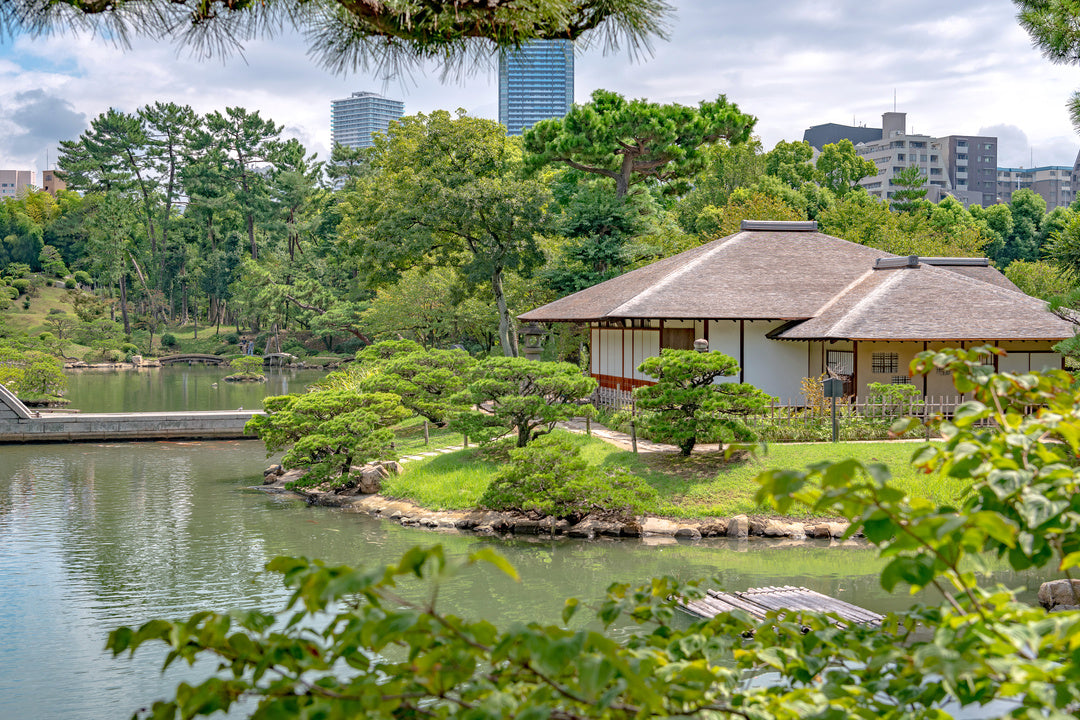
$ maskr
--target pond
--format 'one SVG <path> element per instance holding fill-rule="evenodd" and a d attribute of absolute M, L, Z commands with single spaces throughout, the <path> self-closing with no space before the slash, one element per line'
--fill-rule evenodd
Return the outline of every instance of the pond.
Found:
<path fill-rule="evenodd" d="M 870 549 L 855 543 L 811 542 L 646 539 L 625 541 L 513 540 L 431 532 L 267 494 L 255 488 L 268 461 L 259 441 L 219 441 L 0 446 L 0 703 L 0 719 L 125 717 L 169 693 L 179 680 L 204 678 L 208 668 L 173 667 L 163 677 L 159 671 L 165 653 L 154 647 L 115 660 L 102 650 L 109 631 L 120 624 L 136 624 L 152 617 L 184 617 L 197 609 L 281 608 L 286 596 L 278 578 L 263 571 L 266 562 L 277 555 L 304 555 L 352 565 L 392 562 L 412 545 L 441 542 L 454 557 L 488 544 L 506 555 L 522 574 L 520 584 L 484 568 L 457 577 L 439 592 L 443 609 L 504 624 L 513 621 L 557 622 L 565 597 L 597 601 L 611 582 L 638 582 L 667 573 L 686 579 L 715 575 L 727 589 L 784 584 L 803 585 L 880 612 L 904 608 L 912 599 L 883 593 L 876 578 L 880 563 Z M 96 402 L 95 410 L 118 410 L 106 398 L 135 405 L 124 410 L 211 409 L 217 396 L 207 390 L 214 369 L 157 370 L 162 388 L 146 382 L 147 375 L 81 374 L 71 393 L 77 404 Z M 1019 578 L 1005 572 L 995 579 L 1018 584 Z M 169 407 L 153 406 L 147 398 L 169 399 Z M 289 388 L 305 381 L 292 377 Z"/>

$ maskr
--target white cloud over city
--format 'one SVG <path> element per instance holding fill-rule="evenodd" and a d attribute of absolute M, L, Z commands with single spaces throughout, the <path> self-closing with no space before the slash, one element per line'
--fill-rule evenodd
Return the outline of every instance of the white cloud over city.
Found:
<path fill-rule="evenodd" d="M 829 122 L 879 126 L 881 113 L 894 107 L 907 113 L 909 130 L 932 135 L 989 133 L 1000 135 L 999 161 L 1002 166 L 1072 164 L 1080 144 L 1067 119 L 1065 100 L 1080 84 L 1080 66 L 1053 66 L 1038 53 L 1015 21 L 1012 3 L 957 0 L 947 3 L 911 0 L 901 7 L 883 0 L 725 0 L 676 0 L 670 40 L 656 42 L 653 57 L 634 62 L 626 53 L 581 52 L 576 60 L 576 98 L 582 103 L 596 87 L 663 102 L 695 103 L 722 93 L 759 118 L 757 131 L 767 148 L 782 139 L 800 139 L 806 126 Z M 381 78 L 369 73 L 334 76 L 309 59 L 301 38 L 291 35 L 249 43 L 241 58 L 198 60 L 172 46 L 138 40 L 126 51 L 89 36 L 38 38 L 21 37 L 0 39 L 0 168 L 43 168 L 59 140 L 74 138 L 92 118 L 113 106 L 126 112 L 159 100 L 190 104 L 200 113 L 237 105 L 259 110 L 320 155 L 329 151 L 329 102 L 357 90 L 372 90 L 405 100 L 406 113 L 462 108 L 479 117 L 497 117 L 497 94 L 492 64 L 443 83 L 435 70 L 405 78 Z"/>

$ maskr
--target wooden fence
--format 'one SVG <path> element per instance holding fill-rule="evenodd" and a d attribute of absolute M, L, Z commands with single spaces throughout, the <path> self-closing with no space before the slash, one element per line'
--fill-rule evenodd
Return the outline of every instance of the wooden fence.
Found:
<path fill-rule="evenodd" d="M 900 401 L 875 396 L 867 397 L 854 396 L 837 400 L 838 423 L 842 440 L 888 438 L 890 425 L 902 417 L 915 417 L 925 421 L 938 415 L 951 416 L 957 407 L 971 397 L 958 395 L 948 396 L 943 395 L 911 398 Z M 809 407 L 805 403 L 791 400 L 785 403 L 774 403 L 759 414 L 743 417 L 744 422 L 765 440 L 823 440 L 831 437 L 831 404 L 827 399 L 823 406 Z M 608 388 L 598 388 L 593 397 L 593 403 L 599 407 L 637 414 L 631 391 Z"/>

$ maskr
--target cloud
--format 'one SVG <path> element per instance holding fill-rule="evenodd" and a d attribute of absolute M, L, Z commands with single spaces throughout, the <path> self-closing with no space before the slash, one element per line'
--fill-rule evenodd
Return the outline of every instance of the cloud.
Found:
<path fill-rule="evenodd" d="M 78 135 L 87 127 L 86 114 L 77 112 L 70 101 L 39 89 L 15 93 L 3 104 L 4 110 L 0 120 L 5 130 L 0 137 L 0 153 L 17 161 L 13 168 L 34 167 L 43 160 L 47 151 L 55 158 L 57 141 Z"/>
<path fill-rule="evenodd" d="M 603 88 L 656 101 L 692 104 L 723 94 L 759 119 L 757 131 L 768 148 L 781 139 L 799 139 L 806 127 L 825 122 L 879 124 L 881 112 L 892 110 L 895 91 L 898 110 L 907 112 L 909 128 L 931 135 L 976 134 L 980 128 L 1008 126 L 1021 130 L 1020 136 L 1001 136 L 1000 157 L 1017 163 L 1034 149 L 1038 163 L 1071 164 L 1076 148 L 1064 102 L 1079 84 L 1075 67 L 1051 65 L 1037 52 L 1015 20 L 1013 4 L 968 0 L 907 0 L 901 13 L 887 0 L 726 0 L 671 0 L 676 8 L 669 41 L 655 41 L 653 55 L 635 63 L 624 51 L 605 54 L 601 48 L 582 49 L 576 57 L 576 99 L 583 103 L 594 89 Z M 0 41 L 0 136 L 29 132 L 8 119 L 15 94 L 38 90 L 69 103 L 67 112 L 91 118 L 113 106 L 128 113 L 157 100 L 189 104 L 200 113 L 241 105 L 277 122 L 312 151 L 328 155 L 330 101 L 360 90 L 371 90 L 404 100 L 407 114 L 462 107 L 477 117 L 497 117 L 497 97 L 494 64 L 481 63 L 444 83 L 437 68 L 422 67 L 407 78 L 385 78 L 371 71 L 335 76 L 310 59 L 303 37 L 289 33 L 248 43 L 242 56 L 200 61 L 171 46 L 136 39 L 128 52 L 88 35 Z M 0 139 L 0 167 L 27 160 Z"/>

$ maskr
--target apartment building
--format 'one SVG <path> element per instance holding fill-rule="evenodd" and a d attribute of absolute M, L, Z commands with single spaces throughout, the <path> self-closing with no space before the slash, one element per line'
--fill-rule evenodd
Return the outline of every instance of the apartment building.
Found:
<path fill-rule="evenodd" d="M 331 138 L 333 144 L 339 144 L 354 148 L 373 147 L 372 134 L 378 132 L 385 133 L 390 123 L 402 117 L 404 113 L 404 101 L 394 100 L 372 92 L 353 92 L 349 98 L 338 99 L 331 102 Z"/>
<path fill-rule="evenodd" d="M 519 49 L 502 52 L 499 59 L 499 122 L 506 127 L 509 135 L 519 135 L 543 119 L 564 117 L 574 103 L 574 44 L 568 40 L 537 40 L 521 44 Z"/>
<path fill-rule="evenodd" d="M 35 183 L 35 172 L 31 170 L 0 170 L 0 198 L 10 197 L 14 199 L 22 190 L 31 188 Z"/>
<path fill-rule="evenodd" d="M 978 204 L 987 206 L 996 202 L 997 137 L 954 135 L 939 137 L 907 133 L 906 112 L 887 112 L 882 115 L 882 129 L 826 124 L 811 127 L 804 132 L 804 139 L 819 150 L 825 144 L 847 138 L 853 142 L 859 155 L 875 163 L 878 168 L 878 175 L 865 178 L 859 183 L 870 193 L 887 201 L 898 189 L 893 178 L 908 167 L 916 165 L 927 179 L 927 199 L 936 202 L 950 194 L 966 205 Z"/>
<path fill-rule="evenodd" d="M 1047 204 L 1047 211 L 1060 207 L 1066 207 L 1075 200 L 1075 183 L 1072 166 L 1045 166 L 1034 168 L 1015 168 L 1003 167 L 997 168 L 997 192 L 998 202 L 1010 203 L 1015 192 L 1025 188 L 1030 189 L 1045 199 Z"/>

